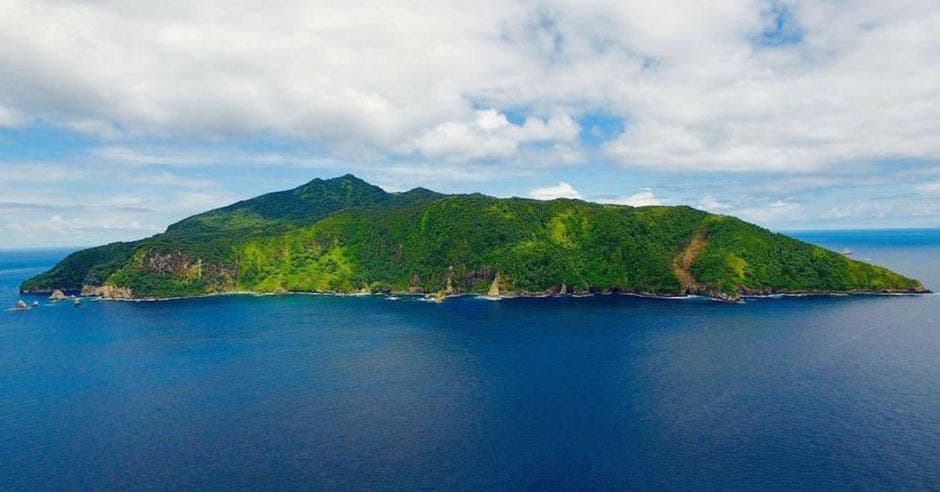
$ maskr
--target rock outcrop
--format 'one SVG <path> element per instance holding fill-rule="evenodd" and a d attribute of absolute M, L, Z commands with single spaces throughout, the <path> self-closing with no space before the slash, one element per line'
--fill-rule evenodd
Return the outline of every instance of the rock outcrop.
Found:
<path fill-rule="evenodd" d="M 474 284 L 481 281 L 484 285 L 492 283 L 493 277 L 492 269 L 488 266 L 484 265 L 479 268 L 470 270 L 463 276 L 463 284 L 467 290 L 473 290 Z"/>
<path fill-rule="evenodd" d="M 457 292 L 454 287 L 452 279 L 453 275 L 453 267 L 451 266 L 448 271 L 445 289 L 442 291 L 446 295 L 452 295 Z"/>
<path fill-rule="evenodd" d="M 496 276 L 488 291 L 487 295 L 493 297 L 499 297 L 505 290 L 504 282 L 505 282 L 501 273 L 497 272 Z"/>
<path fill-rule="evenodd" d="M 408 290 L 409 293 L 423 293 L 424 289 L 421 286 L 421 276 L 415 272 L 411 277 L 409 281 L 409 285 Z"/>
<path fill-rule="evenodd" d="M 88 296 L 115 299 L 129 299 L 133 298 L 133 292 L 131 288 L 109 285 L 97 286 L 87 285 L 82 287 L 81 294 L 83 296 Z"/>
<path fill-rule="evenodd" d="M 203 279 L 220 291 L 226 287 L 233 285 L 237 274 L 237 266 L 209 261 L 204 262 L 201 258 L 195 257 L 189 253 L 177 250 L 169 252 L 150 251 L 141 259 L 140 266 L 147 271 L 163 275 L 171 275 L 188 279 Z"/>
<path fill-rule="evenodd" d="M 49 300 L 55 301 L 67 299 L 68 298 L 62 290 L 56 289 L 55 288 L 49 298 Z"/>
<path fill-rule="evenodd" d="M 19 310 L 23 310 L 28 309 L 28 305 L 22 300 L 20 300 L 15 304 L 14 309 Z"/>

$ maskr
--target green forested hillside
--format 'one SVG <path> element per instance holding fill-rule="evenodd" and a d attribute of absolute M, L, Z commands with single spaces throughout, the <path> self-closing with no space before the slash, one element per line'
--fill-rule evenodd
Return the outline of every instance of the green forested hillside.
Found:
<path fill-rule="evenodd" d="M 733 218 L 684 207 L 633 207 L 595 204 L 578 200 L 499 199 L 482 195 L 443 195 L 421 188 L 403 193 L 388 193 L 351 175 L 329 180 L 316 180 L 293 190 L 268 194 L 185 219 L 159 235 L 138 242 L 113 244 L 74 253 L 48 272 L 22 283 L 23 292 L 45 292 L 57 287 L 71 290 L 104 285 L 129 288 L 135 297 L 162 297 L 233 291 L 283 292 L 403 291 L 448 294 L 465 292 L 513 294 L 613 291 L 660 295 L 695 293 L 730 299 L 746 294 L 789 292 L 922 292 L 920 282 Z"/>

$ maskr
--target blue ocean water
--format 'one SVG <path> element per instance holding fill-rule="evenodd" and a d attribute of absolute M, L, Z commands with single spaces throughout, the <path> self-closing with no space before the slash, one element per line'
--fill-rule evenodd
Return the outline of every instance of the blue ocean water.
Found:
<path fill-rule="evenodd" d="M 229 296 L 159 302 L 88 301 L 80 308 L 42 301 L 42 307 L 23 312 L 0 312 L 0 489 L 95 488 L 535 489 L 940 488 L 940 295 L 821 297 L 758 299 L 734 305 L 702 300 L 658 300 L 621 296 L 490 301 L 465 297 L 436 304 L 404 298 L 297 296 Z M 940 289 L 940 231 L 797 232 L 801 238 L 887 265 Z M 54 263 L 65 251 L 0 252 L 0 304 L 13 305 L 17 283 Z"/>

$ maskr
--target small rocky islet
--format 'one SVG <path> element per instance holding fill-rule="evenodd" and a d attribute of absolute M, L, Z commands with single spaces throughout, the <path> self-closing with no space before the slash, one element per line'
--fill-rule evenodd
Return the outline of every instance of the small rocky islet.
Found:
<path fill-rule="evenodd" d="M 655 296 L 701 295 L 732 302 L 748 295 L 819 293 L 919 293 L 927 291 L 917 280 L 725 215 L 712 214 L 684 206 L 629 207 L 568 199 L 544 201 L 520 198 L 496 198 L 480 194 L 447 195 L 420 188 L 391 194 L 354 176 L 349 175 L 327 180 L 316 179 L 295 189 L 271 193 L 183 219 L 158 235 L 137 241 L 113 243 L 72 253 L 51 269 L 22 283 L 20 292 L 50 294 L 53 300 L 76 294 L 109 298 L 168 298 L 230 292 L 424 293 L 438 299 L 470 292 L 493 297 L 624 293 Z"/>

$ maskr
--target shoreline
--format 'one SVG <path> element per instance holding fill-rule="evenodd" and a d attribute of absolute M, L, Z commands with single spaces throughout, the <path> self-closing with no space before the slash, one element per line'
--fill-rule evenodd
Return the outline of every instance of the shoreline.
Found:
<path fill-rule="evenodd" d="M 786 292 L 763 294 L 743 294 L 736 298 L 724 298 L 700 294 L 668 295 L 613 291 L 572 294 L 524 293 L 511 293 L 494 296 L 483 293 L 470 292 L 451 294 L 437 297 L 433 294 L 403 291 L 377 292 L 314 292 L 292 291 L 279 292 L 231 291 L 179 296 L 130 298 L 98 296 L 94 295 L 74 297 L 100 301 L 139 302 L 158 302 L 230 296 L 249 296 L 253 297 L 284 296 L 364 297 L 400 298 L 416 298 L 421 301 L 442 303 L 451 298 L 470 297 L 482 300 L 497 301 L 517 299 L 566 298 L 583 298 L 615 295 L 669 301 L 705 300 L 729 304 L 739 304 L 749 300 L 776 299 L 792 297 L 843 297 L 866 296 L 916 296 L 936 294 L 928 289 L 922 292 L 906 291 L 852 291 L 848 292 L 828 291 Z M 41 296 L 46 293 L 20 292 L 21 295 Z"/>

